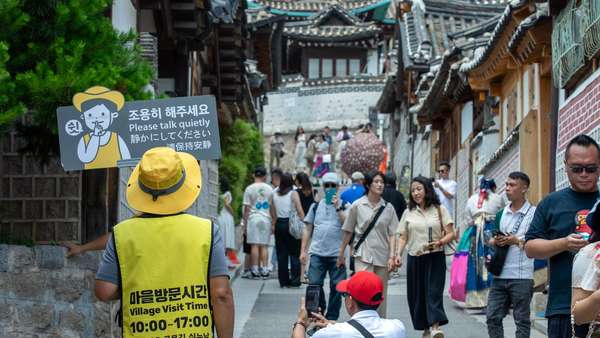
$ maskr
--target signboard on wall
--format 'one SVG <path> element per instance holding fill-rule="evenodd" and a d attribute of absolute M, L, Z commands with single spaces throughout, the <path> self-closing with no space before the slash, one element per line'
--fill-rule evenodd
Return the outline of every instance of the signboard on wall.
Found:
<path fill-rule="evenodd" d="M 106 168 L 127 165 L 135 166 L 135 159 L 141 158 L 144 152 L 155 147 L 170 147 L 178 151 L 192 154 L 199 160 L 220 159 L 220 147 L 216 101 L 214 96 L 197 96 L 126 102 L 120 92 L 96 85 L 81 93 L 77 93 L 73 98 L 73 106 L 58 107 L 57 113 L 61 160 L 65 171 Z"/>

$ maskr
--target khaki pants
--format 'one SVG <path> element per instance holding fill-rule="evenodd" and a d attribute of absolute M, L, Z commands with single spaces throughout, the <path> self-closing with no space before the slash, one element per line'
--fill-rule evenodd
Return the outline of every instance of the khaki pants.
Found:
<path fill-rule="evenodd" d="M 382 279 L 384 291 L 383 292 L 384 301 L 380 305 L 377 311 L 381 318 L 386 318 L 387 289 L 389 275 L 387 267 L 382 267 L 367 263 L 363 262 L 357 257 L 355 260 L 355 272 L 362 271 L 368 271 L 374 273 Z"/>

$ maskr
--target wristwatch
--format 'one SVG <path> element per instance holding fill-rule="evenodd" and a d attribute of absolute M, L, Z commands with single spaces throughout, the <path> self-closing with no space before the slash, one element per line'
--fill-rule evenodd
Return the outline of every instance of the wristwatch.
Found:
<path fill-rule="evenodd" d="M 336 212 L 344 211 L 346 209 L 345 205 L 343 205 L 341 206 L 337 208 L 336 207 Z"/>

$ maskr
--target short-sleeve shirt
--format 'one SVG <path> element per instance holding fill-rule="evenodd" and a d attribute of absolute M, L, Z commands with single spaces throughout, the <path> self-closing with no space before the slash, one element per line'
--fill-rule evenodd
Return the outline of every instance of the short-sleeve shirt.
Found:
<path fill-rule="evenodd" d="M 570 187 L 549 194 L 538 205 L 529 229 L 524 240 L 541 239 L 552 240 L 565 237 L 574 232 L 577 223 L 586 222 L 586 216 L 598 198 L 598 192 L 588 193 L 575 192 Z M 546 315 L 548 317 L 556 315 L 567 315 L 571 313 L 571 278 L 574 254 L 567 250 L 549 258 L 549 294 Z"/>
<path fill-rule="evenodd" d="M 365 263 L 371 264 L 376 266 L 385 267 L 389 258 L 389 236 L 394 235 L 398 223 L 398 219 L 392 205 L 381 198 L 377 205 L 372 206 L 368 200 L 367 196 L 364 196 L 354 202 L 350 208 L 342 229 L 345 231 L 355 233 L 355 243 L 360 239 L 368 227 L 372 218 L 378 209 L 383 206 L 386 206 L 375 225 L 363 243 L 358 250 L 354 252 L 354 256 L 358 258 Z"/>
<path fill-rule="evenodd" d="M 120 286 L 120 270 L 117 262 L 114 243 L 112 238 L 113 234 L 111 234 L 108 241 L 105 249 L 96 275 L 96 279 L 106 281 Z M 210 262 L 209 271 L 209 278 L 229 275 L 224 253 L 225 251 L 223 237 L 218 225 L 213 223 L 213 237 Z"/>
<path fill-rule="evenodd" d="M 386 319 L 380 318 L 376 311 L 368 310 L 358 312 L 351 317 L 361 325 L 375 338 L 406 338 L 406 333 L 405 328 L 402 322 L 397 319 Z M 316 332 L 313 336 L 315 338 L 337 338 L 341 337 L 348 338 L 361 338 L 365 337 L 361 333 L 348 323 L 335 323 L 337 324 L 330 325 Z"/>
<path fill-rule="evenodd" d="M 412 209 L 406 209 L 403 214 L 397 228 L 397 234 L 404 234 L 407 239 L 407 251 L 410 256 L 418 256 L 429 253 L 443 251 L 443 248 L 436 248 L 430 251 L 423 248 L 430 242 L 440 240 L 443 236 L 442 224 L 445 226 L 454 223 L 449 213 L 443 205 L 439 205 L 439 214 L 438 209 L 434 204 L 424 210 L 418 206 Z"/>
<path fill-rule="evenodd" d="M 448 210 L 448 211 L 452 218 L 454 214 L 454 209 L 453 200 L 455 199 L 450 199 L 446 197 L 446 196 L 439 188 L 435 188 L 436 193 L 442 205 Z M 447 192 L 456 197 L 457 184 L 454 180 L 446 179 L 440 179 L 436 182 Z"/>
<path fill-rule="evenodd" d="M 336 207 L 332 204 L 327 204 L 323 199 L 321 201 L 312 205 L 309 210 L 303 222 L 314 225 L 311 243 L 309 250 L 309 254 L 324 257 L 337 257 L 342 241 L 342 227 Z"/>
<path fill-rule="evenodd" d="M 243 205 L 250 207 L 249 218 L 259 216 L 266 218 L 269 220 L 271 219 L 270 212 L 270 207 L 269 200 L 273 192 L 272 188 L 269 184 L 262 182 L 258 182 L 250 185 L 246 188 L 244 193 L 243 200 Z"/>
<path fill-rule="evenodd" d="M 572 288 L 580 288 L 586 291 L 594 292 L 600 288 L 600 242 L 596 242 L 588 245 L 579 251 L 576 255 L 573 262 L 572 283 Z"/>
<path fill-rule="evenodd" d="M 526 233 L 530 226 L 536 207 L 526 201 L 522 207 L 517 211 L 513 212 L 510 204 L 505 207 L 500 221 L 499 230 L 505 233 L 513 233 L 518 239 L 524 239 Z M 524 250 L 517 245 L 511 245 L 508 250 L 502 271 L 498 278 L 503 279 L 533 279 L 534 263 L 533 259 L 528 258 Z M 518 225 L 516 232 L 513 232 Z"/>

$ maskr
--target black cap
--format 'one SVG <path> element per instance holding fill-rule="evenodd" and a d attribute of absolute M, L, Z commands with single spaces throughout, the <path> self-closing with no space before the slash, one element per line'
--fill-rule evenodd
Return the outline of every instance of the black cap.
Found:
<path fill-rule="evenodd" d="M 255 168 L 254 172 L 254 176 L 257 177 L 265 177 L 267 174 L 267 172 L 265 168 L 261 166 L 259 166 Z"/>

